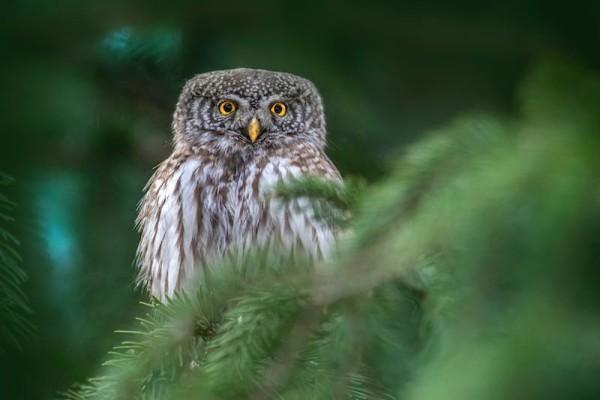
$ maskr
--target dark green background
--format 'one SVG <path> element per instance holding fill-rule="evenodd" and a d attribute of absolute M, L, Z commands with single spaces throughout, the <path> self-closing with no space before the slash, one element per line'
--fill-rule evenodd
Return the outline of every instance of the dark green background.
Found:
<path fill-rule="evenodd" d="M 518 95 L 516 88 L 535 62 L 548 58 L 565 59 L 592 68 L 600 68 L 600 2 L 492 1 L 303 2 L 277 1 L 248 2 L 154 1 L 4 1 L 0 7 L 0 83 L 0 169 L 18 179 L 7 194 L 19 204 L 13 230 L 22 240 L 23 265 L 30 277 L 26 287 L 32 305 L 37 334 L 24 344 L 24 350 L 0 355 L 0 399 L 49 399 L 73 382 L 93 375 L 106 351 L 120 339 L 112 331 L 133 326 L 133 317 L 139 314 L 141 294 L 133 289 L 133 261 L 137 237 L 133 229 L 137 201 L 152 168 L 169 153 L 170 118 L 180 87 L 194 73 L 233 67 L 255 67 L 292 72 L 314 80 L 325 100 L 330 134 L 329 153 L 345 175 L 375 180 L 385 174 L 391 160 L 410 142 L 464 113 L 512 114 Z"/>

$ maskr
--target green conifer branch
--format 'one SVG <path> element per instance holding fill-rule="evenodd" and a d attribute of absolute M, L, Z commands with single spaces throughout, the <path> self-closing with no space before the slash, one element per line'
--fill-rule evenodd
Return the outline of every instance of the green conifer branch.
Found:
<path fill-rule="evenodd" d="M 6 350 L 5 344 L 19 348 L 23 338 L 29 336 L 34 330 L 29 318 L 31 311 L 22 285 L 28 277 L 20 266 L 22 260 L 16 249 L 21 243 L 8 231 L 8 224 L 15 221 L 11 214 L 16 205 L 0 192 L 0 342 L 4 344 L 0 347 L 0 351 Z M 11 178 L 4 174 L 0 173 L 0 188 L 13 182 Z"/>

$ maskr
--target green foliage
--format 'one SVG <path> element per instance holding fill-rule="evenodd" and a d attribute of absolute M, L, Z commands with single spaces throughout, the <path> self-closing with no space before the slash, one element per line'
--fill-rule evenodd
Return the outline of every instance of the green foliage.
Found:
<path fill-rule="evenodd" d="M 487 116 L 460 119 L 413 146 L 398 163 L 393 174 L 362 193 L 314 181 L 300 182 L 278 189 L 278 194 L 289 201 L 302 195 L 352 214 L 352 233 L 341 245 L 339 258 L 334 265 L 317 265 L 314 270 L 282 259 L 257 256 L 240 265 L 224 265 L 198 283 L 197 291 L 163 305 L 155 305 L 133 335 L 142 339 L 126 342 L 112 353 L 101 378 L 70 394 L 70 399 L 266 399 L 557 399 L 590 399 L 598 396 L 600 313 L 597 264 L 600 259 L 600 138 L 598 78 L 569 66 L 549 64 L 537 68 L 523 88 L 522 114 L 514 120 L 503 121 Z M 562 110 L 562 99 L 568 99 L 565 107 L 577 112 Z"/>
<path fill-rule="evenodd" d="M 329 224 L 341 227 L 348 227 L 350 223 L 350 212 L 355 208 L 355 204 L 360 196 L 361 190 L 364 186 L 363 181 L 349 179 L 343 183 L 333 183 L 319 178 L 307 177 L 308 178 L 293 179 L 274 188 L 274 195 L 288 202 L 301 197 L 307 198 L 309 200 L 317 218 L 324 220 Z"/>
<path fill-rule="evenodd" d="M 27 277 L 19 265 L 22 260 L 16 249 L 19 245 L 19 241 L 9 232 L 7 225 L 15 220 L 10 215 L 13 210 L 14 204 L 5 195 L 0 192 L 0 345 L 0 351 L 5 350 L 5 345 L 20 347 L 21 339 L 31 333 L 32 327 L 28 317 L 31 312 L 25 295 L 22 286 Z M 12 179 L 0 172 L 0 187 L 12 183 Z"/>

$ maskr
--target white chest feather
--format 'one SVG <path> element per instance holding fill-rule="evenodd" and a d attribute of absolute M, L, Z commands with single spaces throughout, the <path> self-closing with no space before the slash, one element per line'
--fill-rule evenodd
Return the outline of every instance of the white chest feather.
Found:
<path fill-rule="evenodd" d="M 152 295 L 164 300 L 185 284 L 185 280 L 197 272 L 216 264 L 225 256 L 238 256 L 251 249 L 275 246 L 287 251 L 301 252 L 315 259 L 326 257 L 333 252 L 335 235 L 331 227 L 316 218 L 308 200 L 301 198 L 285 203 L 271 196 L 271 189 L 280 182 L 307 173 L 285 157 L 274 157 L 267 159 L 256 159 L 240 168 L 233 168 L 222 163 L 189 158 L 178 164 L 170 174 L 162 174 L 158 171 L 141 205 L 139 221 L 142 235 L 138 252 L 138 260 L 141 271 L 140 278 L 148 284 Z"/>

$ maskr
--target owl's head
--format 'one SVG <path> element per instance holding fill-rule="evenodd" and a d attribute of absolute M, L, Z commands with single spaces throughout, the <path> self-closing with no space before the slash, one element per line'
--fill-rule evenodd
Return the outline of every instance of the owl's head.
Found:
<path fill-rule="evenodd" d="M 223 150 L 240 149 L 253 149 L 271 147 L 288 146 L 296 142 L 310 142 L 322 148 L 325 144 L 326 131 L 322 101 L 314 85 L 308 80 L 291 74 L 254 69 L 234 69 L 200 74 L 188 81 L 183 89 L 176 107 L 173 124 L 176 142 L 199 145 L 208 144 Z"/>

